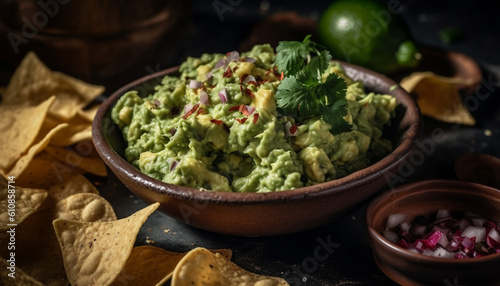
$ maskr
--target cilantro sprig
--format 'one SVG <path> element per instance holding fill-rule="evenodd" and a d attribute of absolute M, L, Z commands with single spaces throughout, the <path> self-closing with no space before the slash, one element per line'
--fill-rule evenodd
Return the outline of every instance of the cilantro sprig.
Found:
<path fill-rule="evenodd" d="M 345 98 L 347 85 L 345 81 L 339 76 L 333 73 L 328 75 L 324 81 L 323 76 L 328 67 L 331 57 L 329 52 L 310 40 L 310 34 L 301 42 L 295 41 L 281 41 L 277 47 L 276 64 L 279 72 L 283 71 L 285 77 L 280 84 L 276 93 L 277 105 L 285 115 L 289 115 L 294 117 L 301 121 L 313 117 L 321 115 L 324 121 L 328 123 L 332 126 L 331 132 L 335 135 L 352 129 L 352 127 L 344 118 L 347 114 L 347 102 Z"/>

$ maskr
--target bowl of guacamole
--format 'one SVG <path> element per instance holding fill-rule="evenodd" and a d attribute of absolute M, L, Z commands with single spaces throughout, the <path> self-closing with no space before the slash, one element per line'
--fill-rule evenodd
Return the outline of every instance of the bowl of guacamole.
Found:
<path fill-rule="evenodd" d="M 303 42 L 281 42 L 276 49 L 267 44 L 254 46 L 250 51 L 218 54 L 204 54 L 198 57 L 189 57 L 179 66 L 139 79 L 118 90 L 103 103 L 94 121 L 93 132 L 96 149 L 110 168 L 131 191 L 148 202 L 160 201 L 164 213 L 197 227 L 226 234 L 255 236 L 291 233 L 320 225 L 353 209 L 387 184 L 397 175 L 397 169 L 408 157 L 420 132 L 420 113 L 412 98 L 388 78 L 362 68 L 332 60 L 328 53 L 306 37 Z"/>

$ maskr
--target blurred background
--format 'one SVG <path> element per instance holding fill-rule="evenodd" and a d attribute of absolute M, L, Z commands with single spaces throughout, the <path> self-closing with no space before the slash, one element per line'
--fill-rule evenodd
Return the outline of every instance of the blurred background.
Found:
<path fill-rule="evenodd" d="M 50 68 L 65 72 L 88 82 L 105 85 L 109 92 L 136 78 L 180 63 L 187 56 L 198 56 L 204 52 L 223 52 L 246 49 L 256 43 L 269 42 L 274 45 L 280 40 L 302 39 L 305 34 L 317 34 L 316 22 L 333 0 L 285 1 L 214 0 L 168 1 L 155 0 L 139 1 L 113 0 L 102 1 L 98 0 L 72 1 L 68 0 L 0 0 L 0 85 L 6 85 L 11 74 L 28 50 L 34 50 Z M 482 67 L 497 70 L 500 63 L 499 5 L 493 1 L 443 1 L 381 0 L 382 4 L 386 6 L 397 2 L 403 9 L 400 15 L 407 24 L 412 35 L 419 45 L 455 51 L 466 54 L 479 62 Z M 443 31 L 450 33 L 453 38 L 443 39 Z"/>

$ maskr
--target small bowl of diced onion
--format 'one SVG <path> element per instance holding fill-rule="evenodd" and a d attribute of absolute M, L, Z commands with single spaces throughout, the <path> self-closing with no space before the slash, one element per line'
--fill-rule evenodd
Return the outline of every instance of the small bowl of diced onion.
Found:
<path fill-rule="evenodd" d="M 479 184 L 447 180 L 430 180 L 405 185 L 384 193 L 371 202 L 367 209 L 366 217 L 370 242 L 375 262 L 386 275 L 401 285 L 500 285 L 500 276 L 497 272 L 500 265 L 500 190 Z"/>

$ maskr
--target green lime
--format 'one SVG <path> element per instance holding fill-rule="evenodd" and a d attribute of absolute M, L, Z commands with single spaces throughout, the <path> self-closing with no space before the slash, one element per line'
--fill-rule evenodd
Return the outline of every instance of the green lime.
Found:
<path fill-rule="evenodd" d="M 384 73 L 390 74 L 405 68 L 417 66 L 420 55 L 403 22 L 397 15 L 398 10 L 394 11 L 391 7 L 387 7 L 378 2 L 370 0 L 341 0 L 333 2 L 322 14 L 318 23 L 318 34 L 322 43 L 331 51 L 334 58 L 369 68 Z"/>

